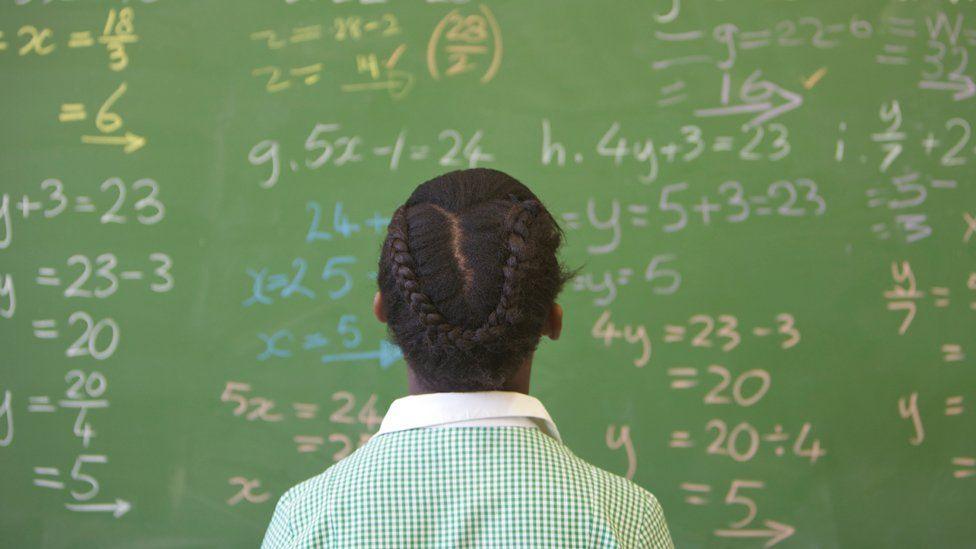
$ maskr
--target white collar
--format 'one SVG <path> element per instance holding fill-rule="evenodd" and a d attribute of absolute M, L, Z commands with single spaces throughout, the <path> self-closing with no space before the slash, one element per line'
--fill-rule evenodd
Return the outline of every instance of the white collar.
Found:
<path fill-rule="evenodd" d="M 522 424 L 536 427 L 557 440 L 561 439 L 553 420 L 539 400 L 523 393 L 504 391 L 486 391 L 482 392 L 448 392 L 413 395 L 397 399 L 392 403 L 376 435 L 416 428 L 454 426 L 508 426 Z"/>

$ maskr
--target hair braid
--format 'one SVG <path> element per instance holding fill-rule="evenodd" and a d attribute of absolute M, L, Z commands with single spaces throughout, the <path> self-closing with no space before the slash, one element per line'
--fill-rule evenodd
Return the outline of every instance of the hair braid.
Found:
<path fill-rule="evenodd" d="M 512 196 L 515 203 L 507 218 L 507 232 L 506 247 L 509 253 L 502 268 L 503 282 L 498 303 L 481 326 L 472 329 L 450 323 L 421 289 L 415 270 L 415 263 L 408 244 L 408 224 L 405 205 L 398 208 L 392 216 L 389 228 L 390 242 L 389 252 L 393 267 L 392 271 L 398 288 L 425 329 L 428 342 L 444 345 L 450 345 L 462 350 L 467 350 L 477 344 L 486 343 L 496 340 L 504 334 L 509 326 L 519 321 L 521 312 L 516 302 L 516 294 L 519 277 L 519 265 L 526 260 L 526 243 L 529 237 L 529 224 L 543 207 L 536 199 L 521 201 Z"/>
<path fill-rule="evenodd" d="M 414 270 L 415 263 L 407 242 L 408 227 L 404 205 L 394 212 L 389 226 L 390 244 L 390 257 L 393 264 L 393 272 L 397 286 L 412 309 L 424 325 L 433 326 L 447 322 L 430 300 L 428 296 L 422 292 Z"/>
<path fill-rule="evenodd" d="M 537 200 L 518 201 L 509 216 L 508 233 L 506 244 L 509 254 L 502 269 L 504 278 L 499 301 L 495 309 L 487 318 L 484 328 L 496 332 L 498 327 L 518 322 L 520 315 L 520 311 L 515 302 L 515 296 L 519 274 L 519 265 L 526 260 L 526 242 L 529 238 L 528 225 L 541 209 L 542 205 Z"/>

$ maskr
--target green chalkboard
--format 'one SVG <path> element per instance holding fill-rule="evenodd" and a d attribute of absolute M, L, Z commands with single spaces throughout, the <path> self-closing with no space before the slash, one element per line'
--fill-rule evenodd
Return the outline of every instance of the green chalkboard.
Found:
<path fill-rule="evenodd" d="M 389 402 L 405 393 L 404 361 L 370 314 L 378 249 L 388 216 L 418 183 L 447 170 L 485 165 L 511 173 L 537 191 L 566 229 L 565 262 L 582 270 L 561 295 L 567 322 L 561 341 L 544 343 L 536 357 L 532 390 L 548 407 L 569 445 L 591 462 L 633 479 L 659 496 L 678 547 L 970 547 L 976 544 L 976 227 L 976 69 L 976 5 L 966 0 L 885 1 L 669 0 L 607 2 L 231 0 L 86 1 L 5 0 L 0 6 L 0 448 L 0 545 L 7 547 L 248 547 L 259 543 L 275 502 L 284 490 L 344 457 L 374 432 Z"/>

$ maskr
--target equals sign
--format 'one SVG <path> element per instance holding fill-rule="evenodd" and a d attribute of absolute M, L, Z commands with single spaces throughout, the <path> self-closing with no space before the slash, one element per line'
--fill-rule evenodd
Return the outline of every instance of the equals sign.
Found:
<path fill-rule="evenodd" d="M 960 415 L 964 412 L 964 408 L 963 404 L 964 398 L 963 396 L 954 396 L 946 398 L 945 404 L 945 415 L 948 416 Z"/>
<path fill-rule="evenodd" d="M 744 32 L 741 35 L 742 40 L 739 46 L 743 49 L 752 49 L 767 46 L 770 42 L 771 31 L 767 30 L 762 30 L 758 31 Z"/>
<path fill-rule="evenodd" d="M 318 405 L 311 403 L 293 403 L 293 407 L 298 418 L 305 419 L 311 419 L 315 417 L 319 408 Z"/>
<path fill-rule="evenodd" d="M 429 146 L 411 146 L 410 151 L 410 160 L 422 160 L 427 158 L 429 153 Z"/>
<path fill-rule="evenodd" d="M 936 307 L 943 308 L 948 307 L 949 303 L 949 298 L 947 297 L 949 294 L 949 288 L 945 287 L 933 287 L 930 291 L 931 295 L 936 296 L 942 296 L 935 299 L 934 304 Z"/>
<path fill-rule="evenodd" d="M 38 412 L 51 413 L 55 412 L 55 406 L 51 404 L 49 396 L 30 396 L 28 399 L 28 412 Z"/>
<path fill-rule="evenodd" d="M 956 478 L 966 478 L 976 475 L 976 458 L 970 457 L 954 457 L 952 460 L 952 465 L 963 468 L 954 471 L 952 475 Z"/>
<path fill-rule="evenodd" d="M 660 96 L 666 96 L 657 101 L 658 106 L 668 106 L 672 104 L 680 102 L 687 98 L 687 95 L 679 93 L 685 88 L 685 81 L 679 80 L 671 84 L 665 86 L 660 89 Z"/>
<path fill-rule="evenodd" d="M 60 122 L 72 122 L 85 120 L 87 115 L 83 103 L 63 103 L 58 118 Z"/>
<path fill-rule="evenodd" d="M 707 494 L 711 492 L 711 486 L 706 484 L 689 483 L 685 482 L 680 484 L 681 489 L 691 493 L 685 496 L 684 501 L 692 505 L 705 505 L 708 503 L 708 499 L 703 494 Z"/>
<path fill-rule="evenodd" d="M 889 17 L 883 21 L 886 25 L 885 32 L 897 36 L 913 38 L 917 35 L 913 28 L 915 24 L 915 20 L 913 19 Z"/>
<path fill-rule="evenodd" d="M 314 452 L 325 443 L 323 437 L 313 436 L 306 436 L 298 435 L 293 438 L 294 442 L 298 445 L 297 449 L 299 453 L 307 453 Z"/>
<path fill-rule="evenodd" d="M 882 193 L 882 189 L 873 188 L 865 191 L 865 195 L 869 197 L 869 199 L 867 203 L 869 208 L 874 208 L 883 205 L 885 202 L 884 198 L 879 198 L 878 195 Z"/>
<path fill-rule="evenodd" d="M 908 52 L 908 47 L 906 46 L 895 44 L 885 44 L 883 47 L 884 54 L 876 55 L 875 59 L 879 64 L 888 65 L 906 65 L 909 61 L 908 57 L 904 54 Z"/>
<path fill-rule="evenodd" d="M 626 207 L 631 214 L 645 216 L 648 211 L 648 205 L 632 204 Z M 634 217 L 630 220 L 633 226 L 642 227 L 647 226 L 647 221 L 646 217 Z"/>
<path fill-rule="evenodd" d="M 38 275 L 35 280 L 37 284 L 45 286 L 59 286 L 61 282 L 57 275 L 57 271 L 55 268 L 45 267 L 40 267 L 38 270 Z"/>
<path fill-rule="evenodd" d="M 561 214 L 561 218 L 568 228 L 573 229 L 579 228 L 579 214 L 574 212 L 566 212 Z"/>
<path fill-rule="evenodd" d="M 321 332 L 317 332 L 312 334 L 307 334 L 304 338 L 303 349 L 308 350 L 327 346 L 329 344 L 329 340 Z"/>
<path fill-rule="evenodd" d="M 689 431 L 673 431 L 671 434 L 671 439 L 669 443 L 669 447 L 680 447 L 684 448 L 693 446 Z"/>
<path fill-rule="evenodd" d="M 733 147 L 733 138 L 730 136 L 720 136 L 716 137 L 713 143 L 712 150 L 718 152 L 731 151 Z"/>
<path fill-rule="evenodd" d="M 629 284 L 629 279 L 633 274 L 633 270 L 629 268 L 620 268 L 618 272 L 617 284 L 622 286 Z"/>
<path fill-rule="evenodd" d="M 32 321 L 32 325 L 35 337 L 42 339 L 52 339 L 58 337 L 58 332 L 55 328 L 56 324 L 54 320 L 37 320 Z"/>
<path fill-rule="evenodd" d="M 698 374 L 697 368 L 691 367 L 677 367 L 668 369 L 668 375 L 674 378 L 670 383 L 670 387 L 673 389 L 688 389 L 697 385 L 698 383 L 697 379 L 688 379 L 691 378 L 697 378 Z"/>
<path fill-rule="evenodd" d="M 683 341 L 686 331 L 685 327 L 676 325 L 665 325 L 665 332 L 664 341 L 668 343 L 675 342 L 679 342 Z"/>
<path fill-rule="evenodd" d="M 767 197 L 761 196 L 754 196 L 749 198 L 749 201 L 755 204 L 766 204 L 768 200 Z M 771 213 L 771 208 L 764 206 L 756 208 L 756 213 L 759 215 L 767 215 Z"/>
<path fill-rule="evenodd" d="M 84 212 L 86 213 L 95 211 L 95 206 L 90 197 L 86 196 L 77 196 L 75 199 L 74 211 L 79 212 Z"/>
<path fill-rule="evenodd" d="M 94 45 L 95 41 L 90 31 L 77 31 L 70 33 L 68 47 L 72 48 L 89 47 Z"/>
<path fill-rule="evenodd" d="M 955 344 L 945 344 L 940 348 L 944 354 L 943 358 L 945 362 L 959 362 L 964 360 L 965 356 L 962 351 L 961 345 Z"/>
<path fill-rule="evenodd" d="M 35 478 L 32 483 L 36 486 L 55 489 L 63 489 L 64 485 L 63 482 L 44 478 Z M 57 468 L 49 467 L 34 467 L 34 474 L 42 477 L 49 476 L 57 477 L 61 474 Z"/>
<path fill-rule="evenodd" d="M 883 240 L 890 238 L 890 233 L 885 223 L 878 223 L 871 226 L 871 230 L 877 235 L 877 237 Z"/>

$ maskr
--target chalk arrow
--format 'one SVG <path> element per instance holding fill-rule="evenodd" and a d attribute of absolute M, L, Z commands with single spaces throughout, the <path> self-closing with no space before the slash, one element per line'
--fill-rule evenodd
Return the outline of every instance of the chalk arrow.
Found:
<path fill-rule="evenodd" d="M 323 363 L 368 360 L 378 359 L 379 363 L 382 368 L 387 368 L 397 360 L 402 357 L 402 351 L 396 346 L 391 344 L 385 340 L 381 340 L 379 349 L 373 351 L 342 353 L 323 355 L 321 359 Z"/>
<path fill-rule="evenodd" d="M 955 90 L 953 97 L 954 101 L 959 101 L 973 97 L 976 93 L 976 84 L 970 76 L 953 74 L 951 81 L 928 81 L 924 80 L 919 82 L 919 88 L 925 89 L 942 90 Z"/>
<path fill-rule="evenodd" d="M 132 153 L 146 145 L 146 138 L 127 131 L 125 135 L 119 136 L 101 136 L 83 135 L 81 139 L 83 143 L 90 144 L 121 145 L 125 153 Z"/>
<path fill-rule="evenodd" d="M 120 498 L 117 498 L 114 503 L 94 503 L 76 504 L 66 503 L 65 506 L 68 510 L 79 512 L 111 512 L 115 518 L 119 518 L 131 509 L 131 503 Z"/>
<path fill-rule="evenodd" d="M 730 105 L 694 110 L 694 116 L 701 117 L 730 116 L 746 113 L 755 113 L 756 115 L 743 125 L 743 129 L 748 130 L 778 116 L 795 109 L 802 105 L 803 99 L 801 95 L 785 89 L 767 80 L 755 81 L 761 76 L 757 70 L 746 81 L 742 87 L 742 96 L 751 95 L 755 100 L 734 105 Z M 727 86 L 727 79 L 723 86 Z M 779 98 L 778 102 L 772 99 Z"/>
<path fill-rule="evenodd" d="M 771 547 L 793 535 L 796 531 L 792 526 L 769 520 L 763 522 L 767 529 L 729 529 L 717 530 L 713 533 L 718 537 L 735 538 L 760 538 L 767 537 L 769 538 L 764 547 Z"/>

